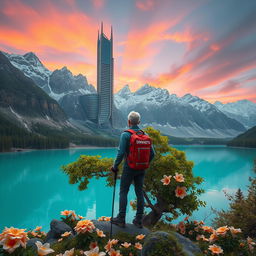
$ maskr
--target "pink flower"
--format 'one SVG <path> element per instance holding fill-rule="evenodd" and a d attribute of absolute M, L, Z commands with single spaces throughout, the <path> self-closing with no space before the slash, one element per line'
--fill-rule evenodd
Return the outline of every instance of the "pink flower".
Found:
<path fill-rule="evenodd" d="M 172 177 L 178 182 L 184 182 L 184 178 L 183 174 L 178 174 L 176 171 L 175 176 Z"/>
<path fill-rule="evenodd" d="M 164 184 L 162 185 L 169 185 L 170 181 L 172 176 L 171 175 L 169 176 L 164 175 L 163 178 L 162 180 L 161 178 L 161 182 Z"/>
<path fill-rule="evenodd" d="M 186 191 L 187 188 L 185 187 L 176 186 L 178 187 L 176 188 L 175 193 L 176 197 L 183 199 L 187 194 Z"/>

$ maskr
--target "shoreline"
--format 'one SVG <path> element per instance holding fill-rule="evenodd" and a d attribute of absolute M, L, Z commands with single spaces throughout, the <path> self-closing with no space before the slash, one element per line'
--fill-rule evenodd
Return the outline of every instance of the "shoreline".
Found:
<path fill-rule="evenodd" d="M 0 152 L 0 154 L 3 153 L 11 153 L 28 152 L 35 151 L 52 150 L 59 150 L 82 149 L 89 149 L 112 148 L 117 148 L 115 147 L 100 146 L 82 145 L 79 145 L 75 146 L 70 146 L 66 148 L 46 148 L 42 149 L 30 148 L 13 148 L 9 151 L 4 151 Z"/>

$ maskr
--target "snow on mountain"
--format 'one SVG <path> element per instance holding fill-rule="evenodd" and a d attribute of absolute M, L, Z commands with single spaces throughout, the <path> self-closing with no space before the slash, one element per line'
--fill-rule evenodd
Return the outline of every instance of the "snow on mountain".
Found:
<path fill-rule="evenodd" d="M 77 95 L 82 95 L 95 92 L 95 88 L 87 82 L 87 78 L 81 74 L 77 75 L 74 75 L 65 67 L 59 70 L 51 71 L 46 68 L 35 54 L 31 52 L 21 55 L 15 54 L 11 54 L 3 52 L 14 66 L 23 72 L 26 76 L 31 78 L 34 82 L 55 100 L 59 101 L 66 95 L 74 94 Z"/>
<path fill-rule="evenodd" d="M 233 118 L 242 123 L 248 129 L 256 125 L 256 103 L 252 102 L 248 100 L 240 100 L 238 101 L 224 104 L 218 101 L 217 100 L 214 104 L 218 109 L 231 118 Z"/>
<path fill-rule="evenodd" d="M 245 127 L 237 121 L 228 117 L 224 114 L 214 105 L 198 97 L 187 94 L 182 97 L 178 97 L 176 94 L 169 94 L 168 90 L 159 88 L 156 88 L 146 84 L 136 91 L 131 93 L 128 84 L 114 96 L 115 104 L 120 111 L 126 116 L 130 111 L 134 110 L 140 112 L 142 116 L 142 126 L 151 125 L 156 128 L 167 134 L 179 137 L 214 137 L 218 138 L 225 137 L 233 137 L 242 132 L 245 131 Z"/>
<path fill-rule="evenodd" d="M 23 55 L 14 54 L 10 54 L 5 52 L 3 52 L 8 58 L 13 66 L 14 66 L 23 72 L 26 76 L 31 78 L 39 87 L 43 89 L 47 92 L 47 88 L 43 88 L 47 86 L 48 77 L 49 77 L 51 73 L 51 71 L 46 68 L 41 62 L 37 56 L 34 53 L 30 52 Z"/>
<path fill-rule="evenodd" d="M 124 111 L 137 104 L 143 103 L 149 106 L 158 106 L 166 103 L 166 100 L 169 100 L 173 97 L 170 97 L 169 93 L 166 89 L 156 88 L 151 86 L 147 84 L 146 84 L 133 93 L 130 90 L 129 85 L 127 85 L 121 89 L 118 93 L 114 95 L 114 100 L 117 107 L 118 108 Z"/>

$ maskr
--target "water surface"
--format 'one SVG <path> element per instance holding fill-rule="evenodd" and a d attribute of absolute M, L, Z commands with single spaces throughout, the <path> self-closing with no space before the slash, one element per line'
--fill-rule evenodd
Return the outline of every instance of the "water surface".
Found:
<path fill-rule="evenodd" d="M 79 214 L 91 219 L 111 215 L 111 208 L 113 188 L 107 187 L 104 179 L 92 179 L 86 191 L 78 191 L 77 186 L 68 184 L 68 178 L 60 169 L 61 166 L 76 160 L 81 154 L 94 155 L 100 155 L 104 157 L 115 157 L 117 150 L 116 148 L 80 148 L 78 149 L 52 150 L 32 151 L 28 152 L 6 153 L 0 154 L 0 200 L 1 204 L 0 219 L 0 231 L 6 226 L 14 226 L 20 228 L 34 228 L 38 225 L 43 226 L 43 230 L 48 231 L 50 221 L 54 218 L 60 218 L 59 212 L 66 209 L 74 210 Z M 210 224 L 211 216 L 206 218 L 210 213 L 210 208 L 213 207 L 217 209 L 226 209 L 228 204 L 227 200 L 224 195 L 223 190 L 233 194 L 239 187 L 245 192 L 247 189 L 247 185 L 249 184 L 248 177 L 253 175 L 253 159 L 256 158 L 256 149 L 238 148 L 231 148 L 223 146 L 174 146 L 178 149 L 185 151 L 188 159 L 194 161 L 195 165 L 193 170 L 195 175 L 203 177 L 206 181 L 201 185 L 207 192 L 200 197 L 207 202 L 207 207 L 201 209 L 193 215 L 195 219 L 205 219 Z M 127 221 L 131 221 L 134 215 L 132 210 L 128 205 L 127 214 Z M 115 205 L 115 213 L 117 213 L 118 207 L 118 201 L 119 183 L 118 181 Z M 132 186 L 129 195 L 128 202 L 136 197 Z"/>

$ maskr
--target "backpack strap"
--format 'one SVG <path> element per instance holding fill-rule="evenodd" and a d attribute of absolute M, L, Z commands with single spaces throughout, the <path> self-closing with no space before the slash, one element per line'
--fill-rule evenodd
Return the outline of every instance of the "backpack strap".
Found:
<path fill-rule="evenodd" d="M 123 132 L 128 132 L 132 134 L 134 134 L 141 133 L 141 131 L 144 135 L 146 133 L 142 130 L 135 131 L 132 129 L 128 129 Z"/>

